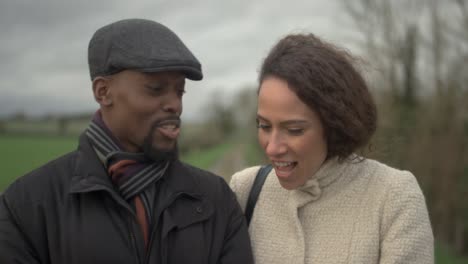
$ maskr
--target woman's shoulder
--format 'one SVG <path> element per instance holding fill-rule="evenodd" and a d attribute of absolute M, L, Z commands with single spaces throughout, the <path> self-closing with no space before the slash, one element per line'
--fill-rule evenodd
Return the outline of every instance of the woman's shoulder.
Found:
<path fill-rule="evenodd" d="M 252 166 L 254 167 L 249 167 L 237 172 L 232 175 L 229 185 L 236 195 L 241 206 L 244 209 L 247 198 L 254 181 L 255 177 L 257 173 L 261 166 Z"/>
<path fill-rule="evenodd" d="M 230 183 L 231 187 L 236 186 L 232 189 L 243 189 L 247 188 L 249 191 L 257 173 L 260 168 L 260 166 L 252 166 L 254 167 L 249 167 L 241 170 L 233 174 L 231 178 Z"/>
<path fill-rule="evenodd" d="M 424 195 L 419 185 L 416 177 L 409 171 L 398 169 L 374 160 L 366 160 L 365 162 L 374 167 L 373 187 L 379 194 L 373 197 L 373 204 L 379 204 L 378 197 L 382 197 L 381 202 L 382 207 L 381 214 L 381 232 L 383 237 L 388 237 L 389 239 L 383 242 L 386 251 L 396 250 L 399 252 L 407 252 L 401 254 L 416 254 L 416 253 L 410 250 L 412 245 L 424 250 L 418 250 L 417 254 L 424 254 L 423 258 L 431 258 L 432 253 L 433 237 L 426 203 Z"/>
<path fill-rule="evenodd" d="M 239 180 L 244 180 L 249 178 L 253 176 L 254 175 L 256 175 L 261 166 L 259 165 L 256 166 L 248 167 L 241 170 L 233 174 L 232 178 L 235 178 Z"/>
<path fill-rule="evenodd" d="M 410 171 L 398 169 L 378 161 L 370 159 L 366 159 L 361 166 L 364 166 L 370 177 L 374 179 L 374 183 L 381 185 L 384 189 L 397 190 L 398 193 L 407 192 L 418 194 L 422 193 L 418 183 L 418 182 L 415 176 Z"/>

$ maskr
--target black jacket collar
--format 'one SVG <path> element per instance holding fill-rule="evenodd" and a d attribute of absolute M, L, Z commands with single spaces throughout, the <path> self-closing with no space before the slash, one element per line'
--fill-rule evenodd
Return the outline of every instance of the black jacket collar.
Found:
<path fill-rule="evenodd" d="M 102 190 L 115 191 L 112 183 L 103 165 L 100 161 L 92 147 L 85 133 L 81 133 L 79 140 L 79 143 L 76 156 L 76 160 L 71 185 L 70 192 L 75 193 L 88 192 Z M 198 184 L 190 168 L 178 160 L 175 160 L 170 166 L 166 174 L 162 180 L 167 181 L 168 188 L 172 193 L 177 194 L 183 193 L 194 197 L 195 198 L 200 198 L 201 194 Z"/>

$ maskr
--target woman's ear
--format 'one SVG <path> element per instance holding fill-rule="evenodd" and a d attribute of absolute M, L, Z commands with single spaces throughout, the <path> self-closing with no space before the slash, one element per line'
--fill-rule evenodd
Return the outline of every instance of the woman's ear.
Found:
<path fill-rule="evenodd" d="M 99 76 L 94 79 L 92 83 L 93 87 L 93 92 L 95 100 L 103 107 L 107 106 L 107 107 L 112 105 L 112 95 L 110 91 L 110 83 L 111 79 L 105 77 Z"/>

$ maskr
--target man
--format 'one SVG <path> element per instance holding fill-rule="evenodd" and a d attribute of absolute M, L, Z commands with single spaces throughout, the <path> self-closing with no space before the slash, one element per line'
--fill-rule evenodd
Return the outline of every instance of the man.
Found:
<path fill-rule="evenodd" d="M 182 163 L 177 157 L 177 138 L 179 134 L 185 79 L 202 80 L 201 65 L 178 37 L 171 30 L 156 22 L 139 19 L 130 19 L 116 22 L 97 30 L 89 43 L 88 58 L 94 96 L 100 106 L 86 131 L 80 137 L 78 149 L 51 162 L 20 178 L 7 189 L 0 199 L 0 263 L 82 264 L 103 263 L 253 263 L 249 239 L 243 215 L 232 192 L 222 179 L 210 173 Z"/>

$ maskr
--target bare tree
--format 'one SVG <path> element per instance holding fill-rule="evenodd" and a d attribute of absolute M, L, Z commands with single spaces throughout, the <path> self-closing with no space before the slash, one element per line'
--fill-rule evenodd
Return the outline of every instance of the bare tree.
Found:
<path fill-rule="evenodd" d="M 368 56 L 368 60 L 379 69 L 376 83 L 380 89 L 372 89 L 384 95 L 380 101 L 381 122 L 376 138 L 387 141 L 392 146 L 386 157 L 390 164 L 409 169 L 415 173 L 426 195 L 435 234 L 438 240 L 453 246 L 459 253 L 468 253 L 468 205 L 466 204 L 468 184 L 468 89 L 468 5 L 465 0 L 451 0 L 445 1 L 362 0 L 358 1 L 343 1 L 343 6 L 363 38 L 363 46 Z"/>

